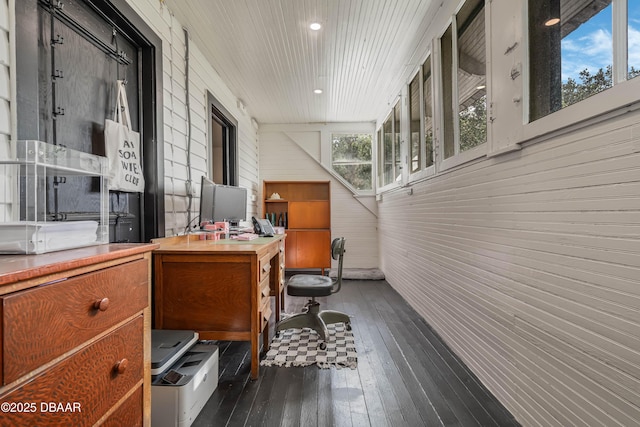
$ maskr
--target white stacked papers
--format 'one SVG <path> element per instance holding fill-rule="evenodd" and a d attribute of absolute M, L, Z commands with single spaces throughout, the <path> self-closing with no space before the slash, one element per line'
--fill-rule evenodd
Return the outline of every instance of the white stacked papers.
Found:
<path fill-rule="evenodd" d="M 36 254 L 96 244 L 100 243 L 97 236 L 98 222 L 94 221 L 66 221 L 64 222 L 12 222 L 0 224 L 0 253 L 7 254 Z"/>

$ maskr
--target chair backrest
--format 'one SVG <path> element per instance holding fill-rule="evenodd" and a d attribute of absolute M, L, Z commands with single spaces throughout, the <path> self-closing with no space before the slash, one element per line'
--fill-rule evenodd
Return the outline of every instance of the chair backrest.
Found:
<path fill-rule="evenodd" d="M 343 258 L 345 250 L 345 237 L 340 237 L 333 240 L 331 246 L 331 255 L 334 260 L 338 260 L 338 265 L 337 276 L 333 283 L 332 293 L 335 293 L 339 291 L 341 287 L 342 280 Z"/>

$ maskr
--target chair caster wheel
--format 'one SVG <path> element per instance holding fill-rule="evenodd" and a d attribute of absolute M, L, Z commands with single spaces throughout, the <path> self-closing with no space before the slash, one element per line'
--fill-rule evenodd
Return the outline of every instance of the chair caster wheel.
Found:
<path fill-rule="evenodd" d="M 352 329 L 351 324 L 349 323 L 346 324 L 346 329 L 347 331 L 351 331 Z"/>
<path fill-rule="evenodd" d="M 324 342 L 323 342 L 319 344 L 319 348 L 322 350 L 326 350 L 327 346 L 328 345 Z"/>

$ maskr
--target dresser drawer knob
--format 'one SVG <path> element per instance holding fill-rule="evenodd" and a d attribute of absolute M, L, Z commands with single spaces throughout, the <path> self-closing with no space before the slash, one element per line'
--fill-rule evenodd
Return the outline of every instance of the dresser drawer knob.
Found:
<path fill-rule="evenodd" d="M 94 302 L 94 309 L 96 309 L 101 311 L 105 311 L 109 308 L 110 301 L 109 299 L 105 297 L 106 298 L 99 299 Z"/>
<path fill-rule="evenodd" d="M 114 371 L 118 374 L 124 374 L 128 366 L 128 360 L 125 358 L 115 363 L 117 364 L 114 365 Z"/>

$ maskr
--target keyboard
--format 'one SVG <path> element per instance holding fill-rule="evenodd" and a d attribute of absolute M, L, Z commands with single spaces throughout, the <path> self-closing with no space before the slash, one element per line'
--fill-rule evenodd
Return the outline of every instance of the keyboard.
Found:
<path fill-rule="evenodd" d="M 236 237 L 237 240 L 252 240 L 258 238 L 259 236 L 258 234 L 250 233 L 241 233 L 243 234 L 238 234 Z"/>

